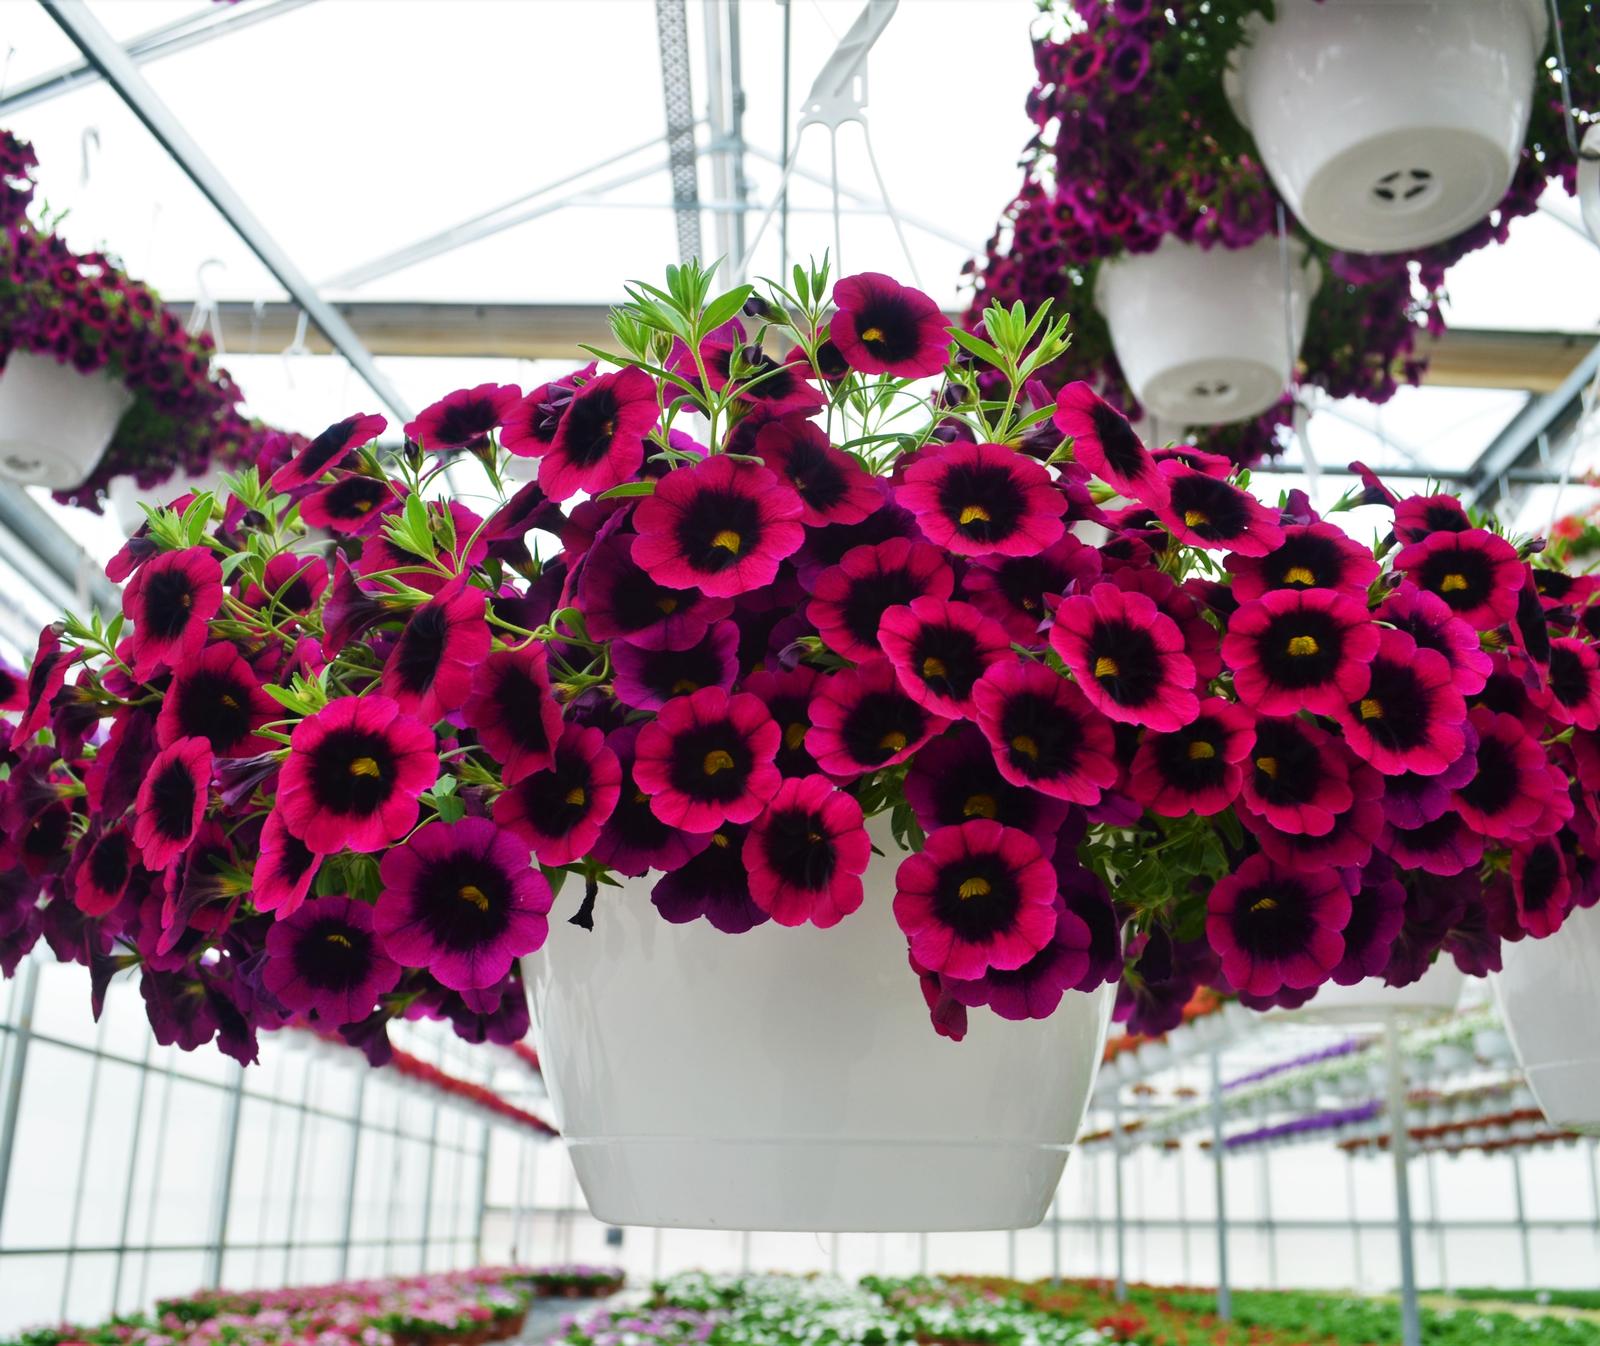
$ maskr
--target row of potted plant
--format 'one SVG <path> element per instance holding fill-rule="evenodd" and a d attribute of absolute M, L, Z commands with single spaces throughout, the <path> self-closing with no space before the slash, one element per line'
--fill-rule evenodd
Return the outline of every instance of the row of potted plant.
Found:
<path fill-rule="evenodd" d="M 518 1273 L 513 1279 L 518 1283 L 526 1283 L 536 1296 L 574 1298 L 604 1298 L 621 1290 L 625 1282 L 625 1271 L 619 1266 L 597 1266 L 586 1264 L 566 1264 L 534 1268 L 525 1273 Z"/>
<path fill-rule="evenodd" d="M 476 1346 L 516 1337 L 521 1332 L 529 1302 L 528 1279 L 537 1273 L 533 1268 L 475 1268 L 463 1271 L 243 1292 L 216 1290 L 160 1300 L 151 1315 L 120 1316 L 96 1327 L 65 1325 L 27 1331 L 5 1346 L 296 1346 L 313 1342 L 328 1346 Z"/>
<path fill-rule="evenodd" d="M 1228 0 L 1154 5 L 1142 0 L 1047 5 L 1034 42 L 1038 81 L 1027 104 L 1038 130 L 1026 153 L 1024 182 L 974 271 L 973 323 L 991 301 L 1058 302 L 1075 315 L 1077 340 L 1050 377 L 1094 381 L 1127 412 L 1148 411 L 1170 426 L 1209 426 L 1201 444 L 1245 462 L 1276 449 L 1293 423 L 1292 383 L 1381 402 L 1423 374 L 1419 336 L 1442 331 L 1445 270 L 1468 252 L 1505 239 L 1510 221 L 1533 210 L 1548 181 L 1575 191 L 1581 119 L 1600 112 L 1600 17 L 1590 0 L 1562 0 L 1555 7 L 1561 38 L 1542 0 L 1355 6 L 1309 0 Z"/>
<path fill-rule="evenodd" d="M 53 229 L 57 219 L 34 200 L 36 158 L 29 144 L 0 128 L 0 477 L 50 487 L 58 500 L 99 511 L 113 495 L 127 524 L 140 521 L 137 499 L 175 478 L 197 478 L 255 463 L 268 473 L 304 442 L 251 423 L 239 410 L 241 394 L 224 369 L 213 365 L 214 343 L 206 332 L 190 332 L 151 288 L 127 276 L 108 253 L 73 251 Z"/>

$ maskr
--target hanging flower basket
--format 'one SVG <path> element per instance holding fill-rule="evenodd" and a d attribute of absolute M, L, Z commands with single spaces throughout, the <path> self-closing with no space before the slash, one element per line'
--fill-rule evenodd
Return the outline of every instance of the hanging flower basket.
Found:
<path fill-rule="evenodd" d="M 23 484 L 44 486 L 54 491 L 70 490 L 87 479 L 99 463 L 133 397 L 121 381 L 104 371 L 83 373 L 48 356 L 13 349 L 0 371 L 0 476 Z"/>
<path fill-rule="evenodd" d="M 1274 19 L 1253 18 L 1225 76 L 1228 95 L 1288 207 L 1314 236 L 1333 247 L 1374 254 L 1426 247 L 1452 237 L 1487 215 L 1509 189 L 1520 159 L 1534 95 L 1535 64 L 1547 41 L 1548 14 L 1543 0 L 1278 0 Z"/>
<path fill-rule="evenodd" d="M 1518 1062 L 1539 1106 L 1552 1124 L 1588 1134 L 1600 1134 L 1600 1034 L 1596 1034 L 1594 1017 L 1600 983 L 1600 907 L 1572 913 L 1554 939 L 1523 942 L 1505 947 L 1501 972 L 1493 978 L 1495 997 Z"/>
<path fill-rule="evenodd" d="M 140 504 L 161 505 L 186 495 L 195 495 L 203 491 L 218 492 L 225 474 L 236 469 L 234 465 L 216 464 L 199 473 L 178 473 L 153 489 L 140 487 L 134 478 L 127 476 L 114 477 L 107 485 L 106 494 L 114 518 L 125 537 L 131 537 L 146 524 L 147 517 Z"/>
<path fill-rule="evenodd" d="M 1312 298 L 1320 282 L 1320 269 L 1297 240 L 1289 244 L 1287 296 L 1284 259 L 1278 238 L 1268 235 L 1242 249 L 1204 248 L 1169 237 L 1152 252 L 1125 255 L 1100 267 L 1095 302 L 1107 320 L 1116 354 L 1132 392 L 1145 409 L 1170 428 L 1226 424 L 1254 418 L 1278 401 L 1290 386 Z"/>
<path fill-rule="evenodd" d="M 905 939 L 892 914 L 898 851 L 886 825 L 869 832 L 880 851 L 863 874 L 864 901 L 851 918 L 829 929 L 763 926 L 732 939 L 706 924 L 668 925 L 650 903 L 655 876 L 625 881 L 591 932 L 558 923 L 547 946 L 525 964 L 539 1052 L 556 1115 L 591 1211 L 610 1224 L 827 1231 L 1031 1228 L 1043 1217 L 1080 1124 L 1102 1050 L 1110 1007 L 1109 992 L 1068 996 L 1050 1019 L 1017 1023 L 975 1015 L 959 1047 L 930 1032 L 924 999 L 904 973 Z"/>

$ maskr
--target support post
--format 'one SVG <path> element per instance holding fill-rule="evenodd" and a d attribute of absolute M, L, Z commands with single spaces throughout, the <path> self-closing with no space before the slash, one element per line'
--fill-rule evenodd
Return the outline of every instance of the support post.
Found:
<path fill-rule="evenodd" d="M 1016 1231 L 1012 1229 L 1007 1231 L 1007 1278 L 1013 1280 L 1017 1279 L 1017 1252 Z"/>
<path fill-rule="evenodd" d="M 1272 1205 L 1272 1188 L 1269 1154 L 1267 1148 L 1260 1148 L 1257 1152 L 1263 1221 L 1267 1248 L 1268 1282 L 1270 1288 L 1278 1289 L 1278 1270 L 1276 1236 Z"/>
<path fill-rule="evenodd" d="M 483 1266 L 483 1229 L 487 1209 L 489 1153 L 491 1132 L 489 1123 L 486 1119 L 481 1128 L 480 1138 L 478 1188 L 476 1198 L 476 1209 L 473 1246 L 473 1265 Z"/>
<path fill-rule="evenodd" d="M 1058 1183 L 1051 1205 L 1052 1285 L 1059 1286 L 1062 1281 L 1061 1214 L 1060 1209 L 1061 1191 Z"/>
<path fill-rule="evenodd" d="M 1600 1233 L 1600 1158 L 1597 1158 L 1597 1151 L 1600 1151 L 1600 1138 L 1591 1137 L 1587 1144 L 1587 1155 L 1593 1208 L 1594 1222 L 1597 1233 Z"/>
<path fill-rule="evenodd" d="M 433 1202 L 439 1138 L 439 1121 L 442 1104 L 435 1103 L 433 1111 L 429 1140 L 422 1219 L 419 1271 L 427 1272 L 429 1260 L 429 1248 L 433 1218 Z"/>
<path fill-rule="evenodd" d="M 1232 1313 L 1229 1279 L 1225 1161 L 1222 1088 L 1219 1051 L 1213 1050 L 1210 1056 L 1211 1094 L 1212 1150 L 1214 1174 L 1215 1214 L 1218 1270 L 1217 1299 L 1218 1318 L 1225 1323 L 1231 1321 Z"/>
<path fill-rule="evenodd" d="M 1364 1285 L 1363 1251 L 1361 1233 L 1357 1209 L 1357 1195 L 1355 1177 L 1355 1158 L 1353 1153 L 1346 1151 L 1347 1175 L 1347 1199 L 1353 1251 L 1354 1288 L 1359 1291 Z"/>
<path fill-rule="evenodd" d="M 1192 1284 L 1191 1236 L 1188 1213 L 1184 1148 L 1180 1143 L 1179 1148 L 1172 1152 L 1175 1156 L 1177 1172 L 1177 1201 L 1180 1230 L 1182 1283 L 1186 1285 Z"/>
<path fill-rule="evenodd" d="M 354 1102 L 351 1139 L 348 1154 L 346 1187 L 340 1233 L 338 1280 L 343 1281 L 348 1279 L 356 1197 L 358 1189 L 358 1172 L 363 1124 L 365 1085 L 368 1072 L 366 1068 L 358 1068 L 356 1097 Z"/>
<path fill-rule="evenodd" d="M 924 1232 L 918 1235 L 919 1251 L 918 1263 L 920 1275 L 926 1275 L 928 1271 L 928 1235 Z"/>
<path fill-rule="evenodd" d="M 125 1182 L 118 1231 L 117 1246 L 111 1305 L 113 1314 L 122 1313 L 121 1292 L 131 1219 L 132 1201 L 143 1131 L 144 1107 L 151 1070 L 150 1062 L 152 1038 L 146 1037 L 143 1059 L 139 1071 L 139 1081 L 132 1112 L 133 1124 L 125 1175 Z"/>
<path fill-rule="evenodd" d="M 1425 1158 L 1429 1196 L 1429 1216 L 1435 1247 L 1439 1289 L 1448 1291 L 1449 1283 L 1444 1233 L 1439 1209 L 1438 1188 L 1437 1155 L 1430 1149 Z"/>
<path fill-rule="evenodd" d="M 1512 1169 L 1516 1224 L 1519 1241 L 1524 1287 L 1531 1289 L 1534 1285 L 1534 1278 L 1529 1227 L 1527 1221 L 1520 1151 L 1513 1148 L 1510 1152 Z"/>
<path fill-rule="evenodd" d="M 1404 1068 L 1399 1024 L 1391 1014 L 1384 1025 L 1387 1062 L 1387 1109 L 1394 1174 L 1401 1283 L 1402 1346 L 1421 1346 L 1421 1332 L 1415 1273 L 1413 1231 L 1409 1179 L 1410 1151 Z"/>
<path fill-rule="evenodd" d="M 6 1081 L 3 1110 L 0 1114 L 0 1220 L 3 1222 L 19 1116 L 23 1079 L 32 1032 L 32 1023 L 37 994 L 38 964 L 28 958 L 19 967 L 18 1008 L 12 1034 L 12 1046 L 9 1075 Z"/>
<path fill-rule="evenodd" d="M 1115 1297 L 1118 1302 L 1125 1302 L 1127 1298 L 1126 1267 L 1125 1261 L 1126 1249 L 1123 1160 L 1123 1135 L 1120 1090 L 1113 1092 L 1112 1111 L 1113 1190 L 1115 1229 Z"/>
<path fill-rule="evenodd" d="M 219 1289 L 222 1283 L 223 1257 L 231 1208 L 233 1180 L 235 1171 L 242 1104 L 244 1075 L 242 1066 L 235 1066 L 235 1079 L 228 1096 L 222 1156 L 219 1166 L 212 1232 L 207 1257 L 206 1286 Z"/>

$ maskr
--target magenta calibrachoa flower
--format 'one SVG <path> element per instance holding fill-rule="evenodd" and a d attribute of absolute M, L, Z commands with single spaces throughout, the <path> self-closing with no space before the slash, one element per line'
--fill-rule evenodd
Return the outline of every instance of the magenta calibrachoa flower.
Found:
<path fill-rule="evenodd" d="M 418 818 L 418 796 L 436 781 L 440 767 L 433 736 L 424 723 L 402 712 L 397 702 L 381 695 L 338 699 L 300 722 L 291 738 L 290 753 L 279 775 L 278 809 L 286 829 L 317 854 L 331 854 L 347 848 L 362 852 L 380 851 L 409 832 Z"/>
<path fill-rule="evenodd" d="M 553 900 L 548 881 L 528 864 L 527 850 L 511 833 L 482 818 L 466 818 L 456 823 L 432 822 L 417 830 L 404 844 L 387 851 L 382 864 L 382 890 L 371 919 L 385 953 L 405 966 L 426 967 L 442 985 L 458 991 L 492 986 L 504 979 L 514 959 L 541 948 L 549 931 L 546 917 Z"/>
<path fill-rule="evenodd" d="M 1295 491 L 1266 504 L 1224 458 L 1185 445 L 1147 451 L 1113 399 L 1077 387 L 1052 400 L 1036 377 L 1063 357 L 1065 320 L 1026 326 L 998 311 L 949 364 L 931 300 L 867 277 L 840 289 L 841 327 L 820 272 L 786 295 L 727 295 L 707 322 L 701 269 L 681 268 L 665 291 L 681 314 L 636 305 L 617 326 L 622 368 L 586 367 L 527 394 L 495 384 L 446 397 L 416 422 L 404 453 L 372 448 L 382 418 L 352 415 L 296 451 L 281 444 L 219 493 L 160 510 L 113 562 L 127 586 L 122 615 L 47 627 L 26 675 L 1 668 L 0 966 L 11 966 L 41 938 L 104 977 L 130 967 L 159 1040 L 255 1059 L 257 1032 L 311 1015 L 381 1062 L 395 1015 L 439 1016 L 469 1041 L 516 1040 L 529 1022 L 516 961 L 544 944 L 550 921 L 602 927 L 621 901 L 728 935 L 811 924 L 846 938 L 867 903 L 890 903 L 934 1030 L 960 1040 L 972 1013 L 1037 1018 L 1123 974 L 1130 1025 L 1167 1025 L 1201 985 L 1256 1007 L 1303 1002 L 1325 981 L 1412 981 L 1440 956 L 1478 974 L 1497 966 L 1502 941 L 1548 935 L 1594 894 L 1600 861 L 1600 586 L 1442 498 L 1402 500 L 1365 473 L 1363 501 L 1394 513 L 1396 537 L 1365 546 Z M 473 452 L 495 499 L 479 509 L 448 496 L 446 457 Z M 508 449 L 553 475 L 507 496 Z"/>

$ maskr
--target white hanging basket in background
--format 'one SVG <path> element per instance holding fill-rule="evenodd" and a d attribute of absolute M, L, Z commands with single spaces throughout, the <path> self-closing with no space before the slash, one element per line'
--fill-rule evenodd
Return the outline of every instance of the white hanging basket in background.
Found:
<path fill-rule="evenodd" d="M 1579 164 L 1577 182 L 1579 199 L 1585 224 L 1596 245 L 1600 247 L 1600 122 L 1589 127 L 1581 143 L 1583 152 L 1596 157 L 1582 159 Z"/>
<path fill-rule="evenodd" d="M 125 536 L 131 537 L 147 520 L 140 504 L 164 505 L 184 495 L 205 490 L 215 491 L 220 487 L 224 469 L 214 465 L 197 474 L 175 473 L 172 477 L 150 488 L 141 488 L 131 476 L 119 476 L 111 479 L 106 490 L 112 513 Z"/>
<path fill-rule="evenodd" d="M 84 374 L 47 356 L 13 350 L 0 371 L 0 476 L 20 483 L 64 491 L 80 485 L 96 468 L 133 396 L 119 379 L 104 371 Z"/>
<path fill-rule="evenodd" d="M 1543 940 L 1526 939 L 1503 947 L 1503 970 L 1492 978 L 1497 1003 L 1514 1052 L 1539 1107 L 1554 1126 L 1600 1135 L 1600 1034 L 1595 1025 L 1600 1006 L 1600 907 L 1573 911 L 1555 934 Z"/>
<path fill-rule="evenodd" d="M 1300 1019 L 1339 1024 L 1378 1023 L 1390 1018 L 1423 1019 L 1448 1014 L 1456 1008 L 1465 982 L 1464 976 L 1450 957 L 1440 955 L 1421 978 L 1407 986 L 1397 988 L 1386 985 L 1381 978 L 1369 978 L 1347 987 L 1328 982 L 1318 989 L 1313 999 L 1300 1009 L 1283 1012 Z"/>
<path fill-rule="evenodd" d="M 1247 40 L 1234 52 L 1224 84 L 1236 114 L 1253 135 L 1262 161 L 1287 205 L 1313 236 L 1334 247 L 1361 252 L 1401 251 L 1433 244 L 1457 234 L 1490 212 L 1511 184 L 1524 139 L 1532 103 L 1536 62 L 1545 45 L 1548 23 L 1544 0 L 1277 0 L 1275 19 L 1250 23 Z"/>
<path fill-rule="evenodd" d="M 1117 357 L 1134 395 L 1160 422 L 1191 426 L 1224 424 L 1254 418 L 1275 403 L 1289 387 L 1321 270 L 1298 241 L 1289 243 L 1289 296 L 1286 305 L 1283 258 L 1279 238 L 1270 235 L 1243 249 L 1203 248 L 1168 237 L 1151 253 L 1129 254 L 1102 264 L 1096 284 L 1095 302 L 1107 320 Z"/>
<path fill-rule="evenodd" d="M 722 934 L 704 922 L 669 925 L 649 902 L 655 874 L 601 890 L 592 932 L 555 919 L 546 948 L 524 962 L 541 1062 L 557 1118 L 591 1212 L 608 1224 L 800 1231 L 936 1231 L 1032 1227 L 1044 1217 L 1084 1114 L 1105 1040 L 1113 989 L 1068 994 L 1049 1020 L 1008 1022 L 983 1009 L 971 1011 L 967 1039 L 957 1044 L 935 1034 L 891 909 L 894 872 L 903 856 L 882 823 L 868 826 L 879 850 L 866 873 L 863 907 L 829 930 L 766 924 L 741 935 Z"/>

